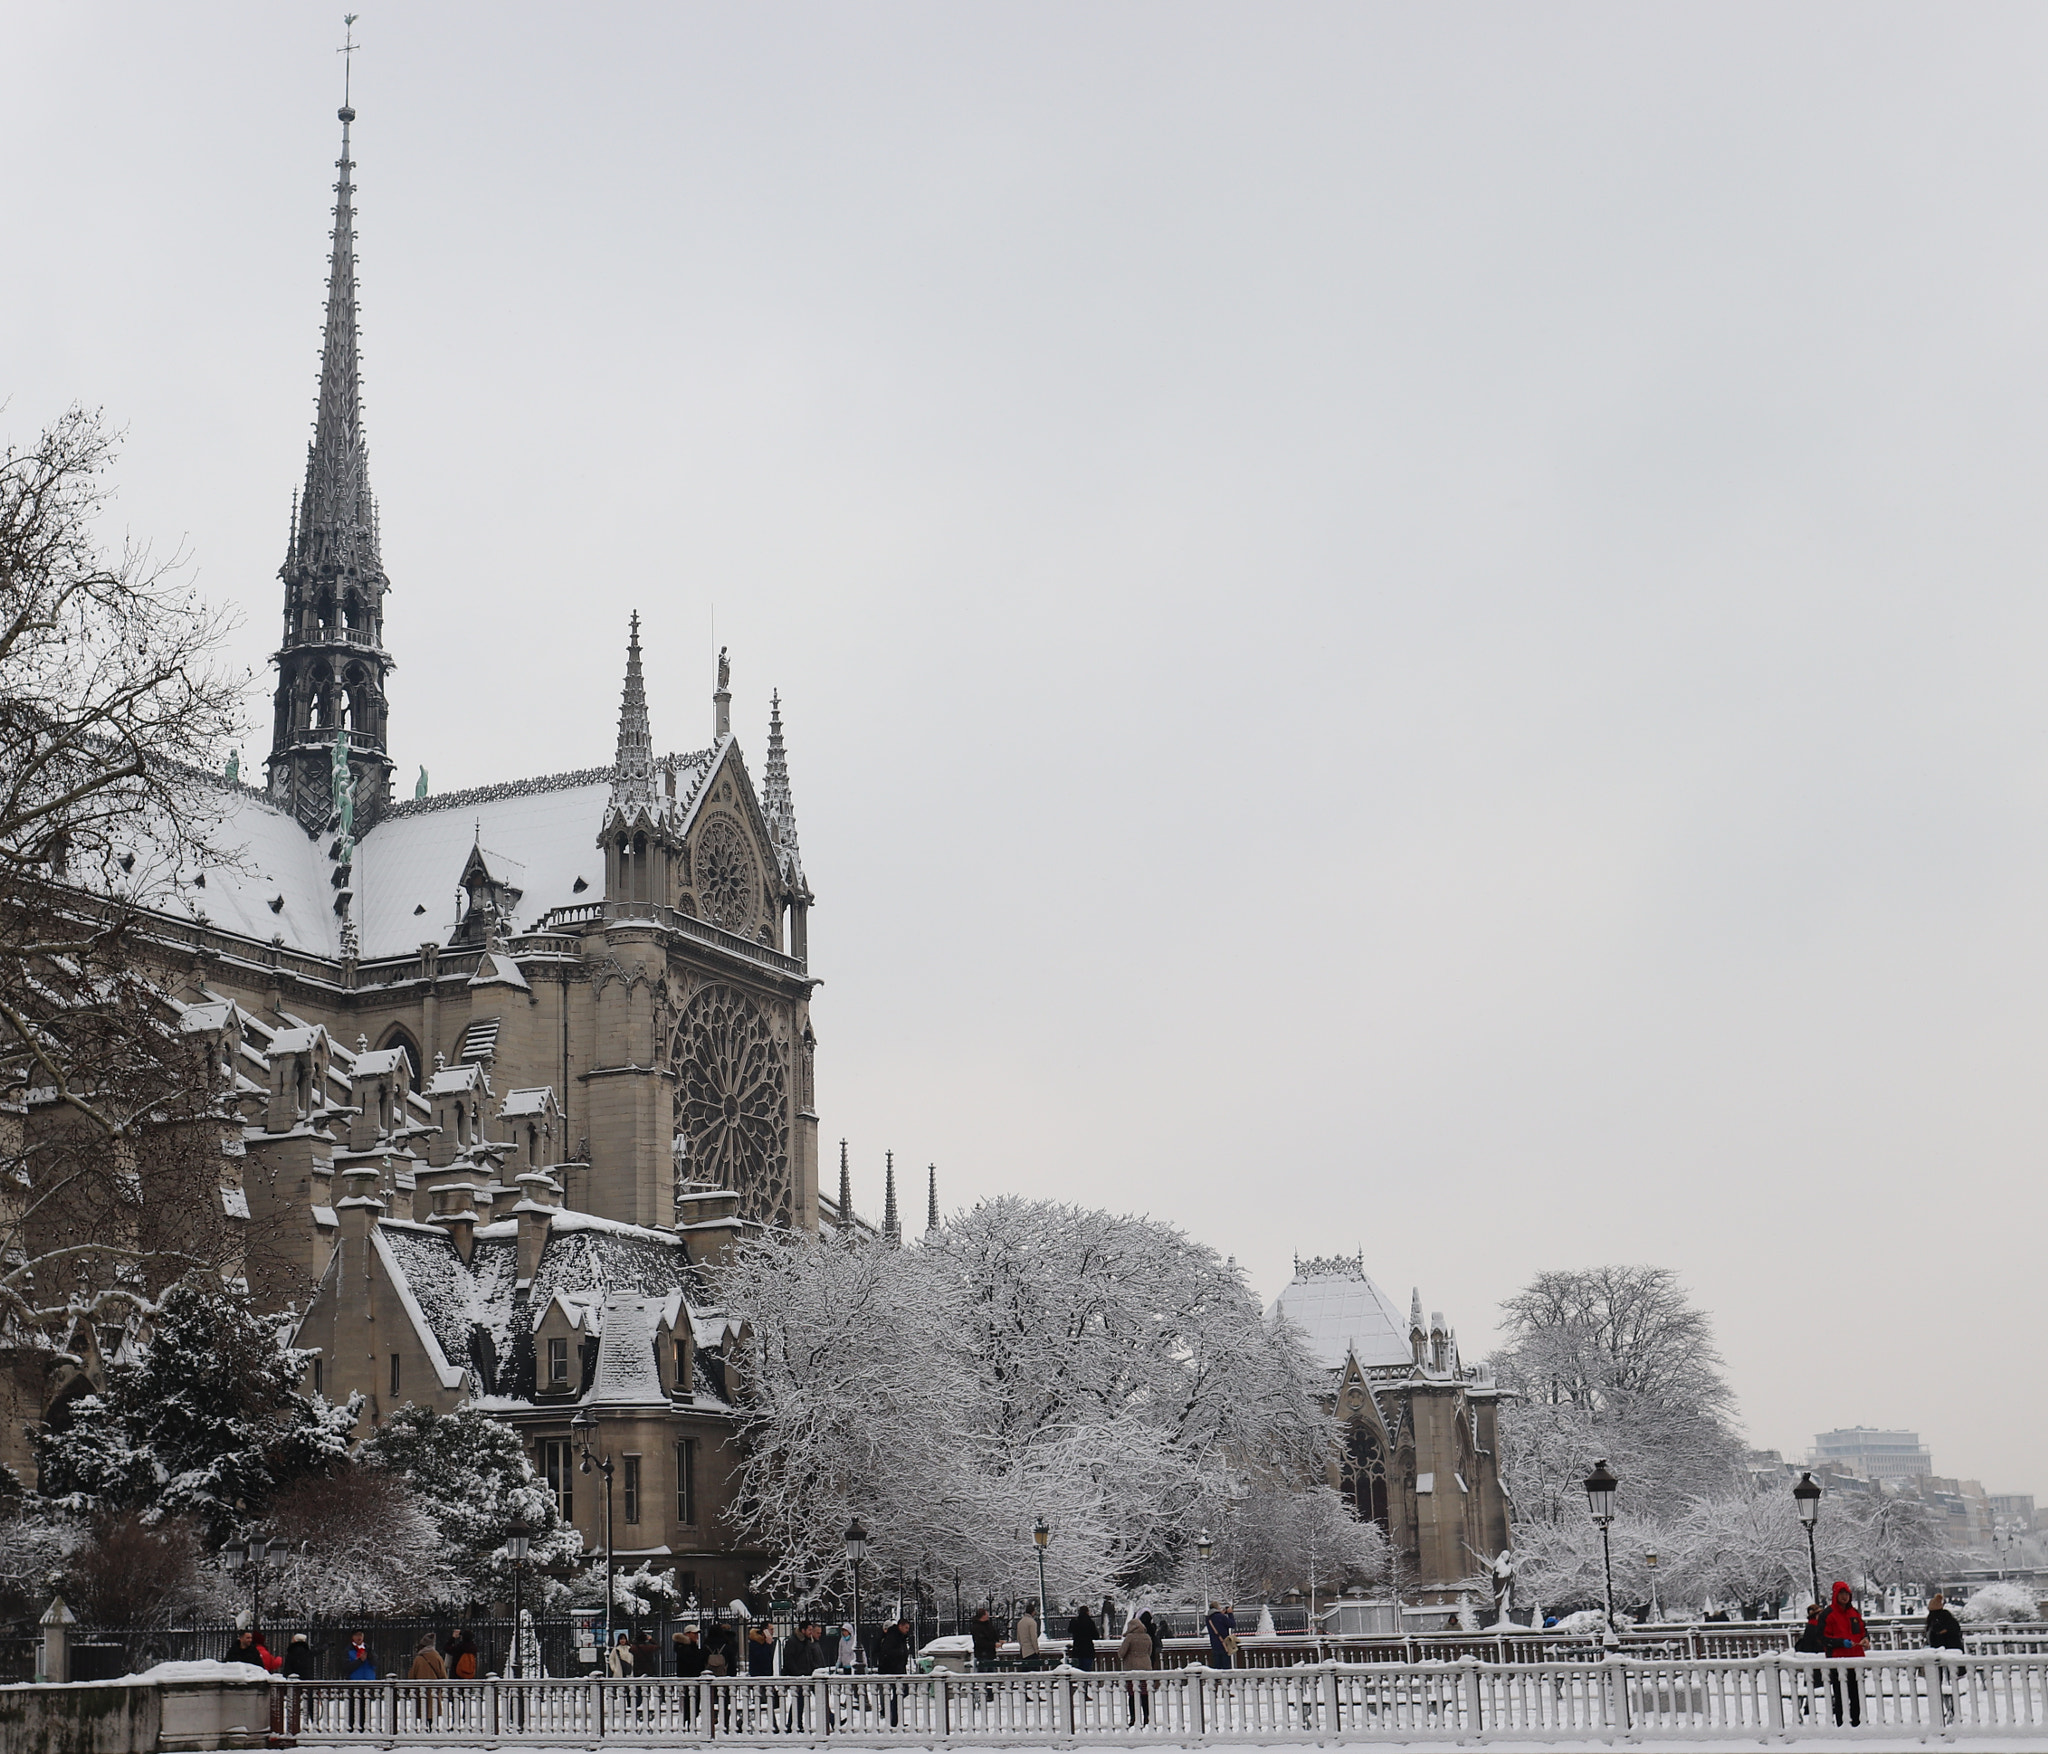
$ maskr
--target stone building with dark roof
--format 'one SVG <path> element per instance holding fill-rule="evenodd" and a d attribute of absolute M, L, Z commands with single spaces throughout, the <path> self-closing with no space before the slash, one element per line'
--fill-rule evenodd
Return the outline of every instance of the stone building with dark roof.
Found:
<path fill-rule="evenodd" d="M 1483 1369 L 1462 1364 L 1456 1336 L 1439 1313 L 1424 1321 L 1419 1291 L 1413 1294 L 1407 1319 L 1366 1273 L 1362 1256 L 1296 1259 L 1294 1276 L 1270 1311 L 1298 1327 L 1329 1378 L 1328 1399 L 1342 1426 L 1342 1455 L 1331 1476 L 1361 1519 L 1377 1522 L 1388 1536 L 1409 1602 L 1447 1603 L 1485 1590 L 1481 1580 L 1510 1544 L 1510 1505 L 1498 1464 L 1498 1406 L 1504 1393 Z"/>

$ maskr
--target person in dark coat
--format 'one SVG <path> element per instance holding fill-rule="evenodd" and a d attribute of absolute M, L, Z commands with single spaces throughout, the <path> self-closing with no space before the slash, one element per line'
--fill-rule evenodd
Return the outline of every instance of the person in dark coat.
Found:
<path fill-rule="evenodd" d="M 474 1639 L 466 1629 L 457 1627 L 445 1657 L 450 1679 L 473 1679 L 477 1677 L 480 1665 L 478 1648 Z"/>
<path fill-rule="evenodd" d="M 826 1665 L 821 1639 L 822 1629 L 816 1621 L 807 1621 L 799 1625 L 794 1636 L 784 1643 L 781 1669 L 785 1677 L 804 1681 Z M 805 1702 L 810 1690 L 807 1685 L 793 1688 L 793 1728 L 800 1733 L 804 1728 Z"/>
<path fill-rule="evenodd" d="M 316 1678 L 317 1666 L 310 1644 L 305 1633 L 294 1633 L 289 1640 L 280 1671 L 282 1678 L 289 1681 L 307 1681 Z M 293 1690 L 289 1718 L 285 1733 L 294 1737 L 300 1732 L 302 1711 L 302 1695 Z"/>
<path fill-rule="evenodd" d="M 1152 1642 L 1155 1667 L 1161 1669 L 1165 1668 L 1165 1656 L 1164 1643 L 1166 1634 L 1161 1624 L 1155 1620 L 1151 1610 L 1140 1613 L 1139 1618 Z"/>
<path fill-rule="evenodd" d="M 876 1638 L 874 1649 L 874 1667 L 879 1674 L 900 1676 L 907 1673 L 912 1649 L 911 1622 L 907 1614 L 900 1614 L 896 1622 L 883 1628 Z M 891 1688 L 889 1692 L 889 1716 L 892 1727 L 898 1723 L 899 1701 L 898 1690 Z"/>
<path fill-rule="evenodd" d="M 1212 1602 L 1205 1623 L 1210 1646 L 1210 1668 L 1228 1669 L 1233 1666 L 1231 1649 L 1227 1641 L 1234 1636 L 1235 1625 L 1234 1614 L 1220 1602 Z"/>
<path fill-rule="evenodd" d="M 747 1673 L 750 1678 L 772 1678 L 775 1673 L 776 1645 L 769 1626 L 765 1623 L 757 1623 L 749 1629 L 747 1641 Z"/>
<path fill-rule="evenodd" d="M 687 1680 L 700 1680 L 706 1672 L 707 1653 L 700 1640 L 699 1628 L 691 1623 L 675 1634 L 672 1639 L 675 1676 Z M 684 1689 L 682 1704 L 682 1719 L 685 1725 L 694 1722 L 697 1689 Z"/>
<path fill-rule="evenodd" d="M 1797 1653 L 1818 1656 L 1825 1655 L 1827 1648 L 1821 1626 L 1821 1608 L 1819 1603 L 1810 1603 L 1806 1612 L 1806 1622 L 1792 1649 Z M 1816 1692 L 1824 1685 L 1824 1672 L 1817 1667 L 1811 1674 L 1812 1686 Z M 1803 1718 L 1809 1709 L 1810 1701 L 1803 1695 L 1800 1700 L 1800 1714 Z"/>
<path fill-rule="evenodd" d="M 246 1664 L 268 1673 L 271 1667 L 267 1652 L 257 1640 L 256 1635 L 252 1629 L 245 1628 L 237 1636 L 231 1645 L 223 1660 L 228 1662 Z"/>
<path fill-rule="evenodd" d="M 1944 1594 L 1936 1593 L 1931 1599 L 1926 1620 L 1925 1637 L 1929 1648 L 1962 1652 L 1966 1649 L 1962 1628 L 1956 1615 L 1947 1608 Z M 1953 1722 L 1956 1710 L 1956 1689 L 1950 1681 L 1959 1682 L 1966 1672 L 1959 1664 L 1952 1669 L 1944 1663 L 1939 1669 L 1945 1723 Z"/>
<path fill-rule="evenodd" d="M 1853 1605 L 1850 1586 L 1844 1581 L 1837 1581 L 1833 1588 L 1831 1604 L 1821 1620 L 1822 1635 L 1831 1661 L 1863 1657 L 1867 1649 L 1867 1629 L 1860 1613 Z M 1860 1726 L 1860 1680 L 1857 1670 L 1831 1671 L 1829 1677 L 1835 1723 L 1840 1725 L 1843 1714 L 1843 1680 L 1847 1682 L 1849 1721 L 1852 1727 Z"/>
<path fill-rule="evenodd" d="M 1087 1607 L 1084 1603 L 1078 1607 L 1070 1622 L 1068 1660 L 1074 1668 L 1086 1671 L 1094 1670 L 1099 1629 Z"/>
<path fill-rule="evenodd" d="M 969 1631 L 972 1643 L 975 1669 L 981 1672 L 993 1672 L 996 1667 L 1000 1632 L 987 1607 L 977 1610 L 970 1623 Z"/>

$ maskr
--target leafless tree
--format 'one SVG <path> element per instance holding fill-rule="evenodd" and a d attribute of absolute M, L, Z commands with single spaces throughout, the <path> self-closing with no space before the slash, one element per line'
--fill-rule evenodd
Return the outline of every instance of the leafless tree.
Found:
<path fill-rule="evenodd" d="M 219 661 L 226 624 L 182 582 L 179 567 L 132 545 L 110 558 L 98 537 L 115 443 L 99 414 L 73 408 L 29 446 L 0 451 L 0 1349 L 73 1345 L 79 1325 L 120 1319 L 193 1264 L 234 1267 L 244 1238 L 220 1199 L 225 1089 L 232 1075 L 178 1029 L 151 953 L 150 918 L 203 875 L 227 793 L 198 766 L 210 762 L 236 724 L 245 680 Z"/>

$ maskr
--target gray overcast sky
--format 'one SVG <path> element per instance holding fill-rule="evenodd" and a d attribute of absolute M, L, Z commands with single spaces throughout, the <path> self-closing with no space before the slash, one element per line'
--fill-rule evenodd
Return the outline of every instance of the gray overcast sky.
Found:
<path fill-rule="evenodd" d="M 657 741 L 705 741 L 713 602 L 757 769 L 771 685 L 782 689 L 814 917 L 824 1135 L 853 1140 L 859 1202 L 878 1208 L 883 1148 L 955 1203 L 1008 1189 L 1153 1211 L 1237 1256 L 1269 1296 L 1301 1253 L 1354 1248 L 1402 1304 L 1412 1283 L 1481 1350 L 1499 1298 L 1539 1268 L 1628 1258 L 1672 1264 L 1716 1316 L 1752 1442 L 1796 1451 L 1836 1422 L 1918 1426 L 1942 1469 L 2048 1496 L 2039 1283 L 2048 972 L 2048 526 L 2048 112 L 2040 103 L 2048 14 L 2032 7 L 383 6 L 367 3 L 354 85 L 369 429 L 390 573 L 394 755 L 443 789 L 609 760 L 628 610 L 645 615 Z M 312 409 L 340 80 L 338 6 L 12 6 L 0 74 L 8 272 L 0 278 L 0 391 L 16 438 L 77 397 L 126 424 L 121 520 L 192 555 L 203 590 L 244 610 L 240 652 L 260 672 L 277 624 L 277 566 Z"/>

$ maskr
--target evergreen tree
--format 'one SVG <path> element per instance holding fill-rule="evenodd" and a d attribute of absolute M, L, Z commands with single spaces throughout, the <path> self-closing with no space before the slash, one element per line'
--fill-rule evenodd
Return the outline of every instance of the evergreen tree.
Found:
<path fill-rule="evenodd" d="M 349 1433 L 358 1418 L 360 1397 L 339 1408 L 296 1389 L 310 1354 L 291 1348 L 285 1331 L 289 1317 L 259 1315 L 209 1273 L 199 1271 L 170 1288 L 158 1309 L 150 1339 L 136 1362 L 110 1368 L 105 1393 L 80 1399 L 63 1431 L 46 1431 L 38 1441 L 39 1493 L 75 1513 L 145 1512 L 151 1521 L 185 1515 L 196 1520 L 209 1544 L 221 1541 L 264 1511 L 279 1488 L 308 1475 L 329 1474 L 346 1462 Z"/>
<path fill-rule="evenodd" d="M 581 1537 L 561 1519 L 552 1494 L 535 1473 L 514 1430 L 467 1404 L 449 1415 L 411 1403 L 397 1410 L 361 1449 L 360 1464 L 385 1469 L 401 1481 L 442 1536 L 445 1569 L 472 1600 L 509 1596 L 511 1567 L 502 1550 L 515 1516 L 523 1516 L 531 1529 L 527 1587 L 536 1601 L 544 1599 L 547 1587 L 534 1585 L 535 1572 L 564 1570 L 581 1552 Z"/>

